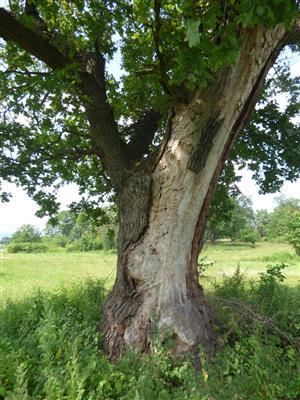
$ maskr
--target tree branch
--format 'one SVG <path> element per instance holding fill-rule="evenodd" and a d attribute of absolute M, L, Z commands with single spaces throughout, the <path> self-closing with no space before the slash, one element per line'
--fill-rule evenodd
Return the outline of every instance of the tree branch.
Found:
<path fill-rule="evenodd" d="M 160 38 L 161 22 L 160 16 L 161 4 L 161 0 L 155 0 L 154 3 L 154 26 L 152 27 L 154 44 L 156 54 L 158 59 L 159 65 L 159 70 L 161 79 L 161 83 L 164 90 L 165 90 L 167 94 L 171 95 L 171 93 L 170 89 L 168 85 L 169 78 L 166 69 L 165 59 L 161 50 L 162 46 L 162 43 Z"/>
<path fill-rule="evenodd" d="M 77 62 L 81 70 L 79 70 L 81 81 L 78 85 L 80 92 L 86 96 L 82 99 L 87 115 L 91 130 L 91 134 L 93 138 L 100 157 L 103 164 L 107 169 L 116 190 L 120 190 L 127 175 L 128 157 L 124 151 L 124 147 L 120 137 L 112 108 L 107 101 L 106 90 L 105 67 L 105 61 L 103 55 L 96 52 L 90 52 L 83 50 L 76 55 L 74 59 L 70 59 L 53 46 L 41 28 L 39 33 L 33 31 L 19 22 L 13 14 L 3 8 L 0 8 L 0 37 L 7 41 L 12 41 L 18 45 L 24 50 L 44 62 L 52 69 L 60 69 L 72 63 Z M 38 14 L 36 8 L 29 10 L 31 16 L 37 18 Z"/>
<path fill-rule="evenodd" d="M 14 74 L 30 76 L 46 76 L 50 75 L 50 72 L 46 72 L 32 71 L 28 71 L 27 69 L 22 71 L 23 70 L 12 70 L 8 69 L 2 72 L 5 74 Z"/>
<path fill-rule="evenodd" d="M 12 41 L 19 45 L 23 49 L 47 64 L 47 65 L 53 69 L 62 68 L 71 63 L 71 60 L 61 53 L 43 36 L 32 31 L 17 20 L 13 15 L 13 14 L 3 8 L 0 8 L 0 37 L 7 41 Z"/>
<path fill-rule="evenodd" d="M 158 122 L 161 117 L 161 113 L 157 111 L 153 110 L 149 110 L 138 121 L 130 127 L 129 126 L 129 130 L 133 131 L 132 137 L 129 143 L 126 144 L 126 151 L 131 161 L 135 161 L 141 159 L 144 155 L 148 153 L 150 144 L 153 142 L 154 135 L 157 130 L 158 126 Z"/>

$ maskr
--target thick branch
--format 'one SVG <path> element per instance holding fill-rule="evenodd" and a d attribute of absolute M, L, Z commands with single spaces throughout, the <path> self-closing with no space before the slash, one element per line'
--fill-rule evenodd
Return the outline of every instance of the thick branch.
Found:
<path fill-rule="evenodd" d="M 13 14 L 3 8 L 0 8 L 0 37 L 7 41 L 12 41 L 18 45 L 24 50 L 46 63 L 50 68 L 55 69 L 62 68 L 71 63 L 77 62 L 81 68 L 79 90 L 89 99 L 84 101 L 84 105 L 86 109 L 93 139 L 97 146 L 99 154 L 117 190 L 121 187 L 128 162 L 127 158 L 125 154 L 114 117 L 112 108 L 107 102 L 105 82 L 105 72 L 104 57 L 100 54 L 91 53 L 84 51 L 77 55 L 75 60 L 71 60 L 54 47 L 43 33 L 39 34 L 31 30 L 18 21 Z M 36 14 L 32 17 L 39 18 L 35 7 L 29 12 Z"/>
<path fill-rule="evenodd" d="M 81 74 L 82 87 L 83 93 L 89 98 L 84 103 L 92 135 L 99 155 L 102 163 L 110 176 L 113 186 L 117 192 L 121 189 L 128 172 L 128 158 L 124 151 L 124 147 L 120 137 L 117 125 L 111 105 L 107 101 L 106 92 L 105 69 L 105 64 L 104 57 L 100 54 L 85 54 L 83 59 L 86 71 Z"/>
<path fill-rule="evenodd" d="M 283 48 L 288 44 L 293 43 L 299 39 L 300 35 L 300 20 L 296 19 L 291 31 L 286 33 L 274 49 L 266 60 L 262 68 L 260 73 L 253 84 L 252 90 L 247 98 L 238 118 L 231 129 L 231 131 L 224 148 L 213 177 L 199 216 L 196 228 L 192 249 L 191 259 L 194 264 L 196 263 L 200 251 L 203 245 L 203 236 L 210 203 L 221 171 L 227 158 L 229 153 L 238 137 L 249 121 L 260 94 L 268 72 Z"/>
<path fill-rule="evenodd" d="M 169 78 L 167 72 L 165 61 L 163 54 L 161 50 L 162 46 L 162 43 L 160 38 L 161 22 L 160 16 L 161 4 L 161 0 L 155 0 L 154 3 L 154 18 L 153 37 L 155 49 L 159 64 L 159 70 L 161 79 L 161 83 L 163 88 L 166 92 L 167 94 L 171 95 L 171 92 L 168 84 Z"/>
<path fill-rule="evenodd" d="M 148 153 L 150 144 L 152 143 L 155 133 L 158 127 L 158 122 L 161 117 L 161 113 L 150 109 L 140 118 L 138 122 L 133 125 L 129 130 L 133 130 L 132 137 L 130 141 L 126 146 L 126 151 L 130 160 L 135 161 L 141 159 L 144 155 Z"/>
<path fill-rule="evenodd" d="M 67 57 L 62 54 L 44 37 L 32 31 L 19 22 L 12 14 L 3 8 L 0 8 L 0 37 L 7 41 L 12 41 L 19 45 L 23 49 L 47 64 L 50 67 L 54 69 L 62 68 L 71 62 Z"/>
<path fill-rule="evenodd" d="M 40 76 L 44 77 L 45 76 L 49 76 L 50 73 L 48 72 L 33 71 L 25 70 L 14 70 L 8 69 L 2 72 L 5 74 L 14 74 L 30 76 Z"/>

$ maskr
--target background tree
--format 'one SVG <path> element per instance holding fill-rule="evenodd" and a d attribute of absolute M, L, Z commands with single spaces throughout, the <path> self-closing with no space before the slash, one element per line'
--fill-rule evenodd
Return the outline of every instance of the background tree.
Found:
<path fill-rule="evenodd" d="M 45 230 L 45 235 L 48 236 L 55 236 L 60 235 L 68 237 L 73 229 L 76 222 L 76 215 L 67 210 L 63 210 L 58 213 L 55 217 L 55 219 L 51 219 L 47 222 Z"/>
<path fill-rule="evenodd" d="M 290 224 L 293 219 L 294 214 L 300 210 L 300 199 L 286 198 L 285 196 L 281 196 L 276 199 L 277 205 L 271 214 L 270 213 L 269 221 L 266 227 L 267 234 L 268 238 L 272 239 L 276 238 L 284 240 L 287 234 L 290 230 Z"/>
<path fill-rule="evenodd" d="M 37 228 L 32 225 L 28 224 L 25 224 L 20 227 L 11 237 L 10 242 L 19 243 L 31 243 L 40 242 L 41 240 L 41 234 Z"/>
<path fill-rule="evenodd" d="M 7 251 L 11 253 L 24 252 L 29 252 L 27 253 L 36 252 L 43 252 L 47 250 L 47 247 L 41 243 L 42 237 L 41 232 L 34 226 L 29 224 L 25 224 L 18 229 L 10 238 L 8 246 L 6 247 Z"/>
<path fill-rule="evenodd" d="M 248 231 L 254 228 L 254 213 L 252 207 L 252 203 L 250 198 L 246 196 L 241 195 L 232 201 L 234 205 L 233 207 L 231 217 L 226 227 L 226 236 L 230 238 L 233 242 L 239 239 L 242 231 Z"/>
<path fill-rule="evenodd" d="M 60 211 L 55 218 L 51 218 L 46 225 L 44 241 L 45 243 L 56 246 L 63 247 L 70 251 L 81 251 L 100 250 L 103 248 L 106 250 L 116 249 L 117 217 L 116 213 L 112 207 L 105 207 L 103 211 L 107 218 L 101 220 L 101 225 L 99 226 L 89 219 L 88 215 L 82 212 L 77 215 L 70 211 Z"/>
<path fill-rule="evenodd" d="M 238 240 L 255 243 L 256 239 L 254 216 L 251 200 L 247 196 L 237 195 L 229 197 L 225 188 L 223 186 L 223 191 L 216 191 L 214 201 L 211 205 L 215 208 L 211 208 L 206 229 L 206 236 L 214 243 L 217 239 L 224 238 L 229 238 L 233 241 L 238 241 Z M 216 197 L 222 193 L 222 201 L 218 201 L 218 197 Z M 219 208 L 220 203 L 223 207 Z"/>
<path fill-rule="evenodd" d="M 58 209 L 54 194 L 44 189 L 52 185 L 56 190 L 61 183 L 72 181 L 78 184 L 83 198 L 73 209 L 87 211 L 94 220 L 102 217 L 100 201 L 114 196 L 118 203 L 120 218 L 117 278 L 112 292 L 104 306 L 101 325 L 104 347 L 112 358 L 117 358 L 126 345 L 145 351 L 150 349 L 154 320 L 160 332 L 168 332 L 174 340 L 175 352 L 197 351 L 200 344 L 208 354 L 216 348 L 216 335 L 212 328 L 211 316 L 198 281 L 197 262 L 209 206 L 220 173 L 236 140 L 249 121 L 269 70 L 284 47 L 299 40 L 298 6 L 296 0 L 234 1 L 151 0 L 119 1 L 23 1 L 11 0 L 9 10 L 0 7 L 0 35 L 3 39 L 1 54 L 2 133 L 0 146 L 2 178 L 9 180 L 16 179 L 41 206 L 40 215 L 55 213 Z M 293 147 L 299 143 L 298 126 L 293 117 L 298 113 L 299 81 L 288 78 L 285 68 L 277 67 L 279 78 L 269 80 L 269 92 L 279 80 L 286 91 L 292 90 L 287 116 L 282 115 L 274 101 L 264 97 L 255 115 L 255 120 L 232 154 L 232 159 L 251 166 L 265 190 L 279 186 L 283 177 L 294 178 L 299 175 L 299 160 Z M 106 64 L 119 49 L 124 73 L 120 82 L 116 82 L 107 69 Z M 268 128 L 262 136 L 260 131 L 265 128 L 265 120 Z M 2 197 L 5 201 L 9 194 L 3 193 Z M 278 125 L 273 122 L 278 116 Z"/>
<path fill-rule="evenodd" d="M 290 214 L 290 218 L 288 222 L 288 226 L 286 235 L 285 237 L 288 243 L 289 243 L 293 246 L 295 250 L 297 255 L 300 256 L 300 210 L 297 210 Z"/>
<path fill-rule="evenodd" d="M 261 210 L 257 210 L 254 215 L 254 221 L 255 227 L 258 233 L 260 238 L 264 238 L 266 235 L 266 226 L 267 226 L 269 222 L 270 216 L 267 210 L 263 209 L 259 209 Z"/>

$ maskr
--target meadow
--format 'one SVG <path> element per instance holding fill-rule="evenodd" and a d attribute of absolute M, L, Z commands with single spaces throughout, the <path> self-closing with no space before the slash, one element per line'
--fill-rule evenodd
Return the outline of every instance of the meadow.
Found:
<path fill-rule="evenodd" d="M 119 362 L 111 364 L 101 349 L 101 337 L 97 330 L 102 305 L 113 282 L 115 272 L 116 254 L 100 252 L 79 253 L 8 254 L 3 251 L 1 255 L 2 308 L 0 315 L 0 400 L 213 400 L 300 400 L 299 362 L 300 344 L 300 318 L 299 314 L 300 294 L 300 260 L 289 245 L 263 242 L 254 247 L 222 242 L 218 245 L 205 247 L 199 261 L 207 297 L 215 317 L 215 328 L 219 335 L 219 351 L 210 361 L 200 350 L 201 372 L 194 369 L 194 359 L 187 354 L 175 359 L 171 351 L 172 342 L 156 335 L 152 337 L 152 353 L 148 355 L 127 351 Z"/>
<path fill-rule="evenodd" d="M 99 278 L 105 280 L 107 288 L 111 286 L 115 278 L 116 253 L 100 251 L 94 252 L 55 252 L 31 254 L 21 253 L 9 254 L 2 250 L 1 259 L 1 302 L 2 308 L 8 299 L 20 300 L 31 294 L 37 287 L 49 291 L 78 282 L 80 283 L 89 278 Z M 221 279 L 225 275 L 232 275 L 238 267 L 247 277 L 255 277 L 266 270 L 267 265 L 278 263 L 285 263 L 291 265 L 285 269 L 286 282 L 290 285 L 296 285 L 300 283 L 300 257 L 296 256 L 294 251 L 290 245 L 279 243 L 261 242 L 254 246 L 223 241 L 213 246 L 209 245 L 205 246 L 200 256 L 200 263 L 205 264 L 203 273 L 205 277 L 203 284 L 207 283 L 207 279 Z"/>

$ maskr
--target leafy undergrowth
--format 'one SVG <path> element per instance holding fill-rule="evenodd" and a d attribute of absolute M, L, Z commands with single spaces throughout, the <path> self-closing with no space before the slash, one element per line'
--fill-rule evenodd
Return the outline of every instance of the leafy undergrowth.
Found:
<path fill-rule="evenodd" d="M 145 400 L 183 399 L 206 400 L 232 399 L 263 400 L 300 399 L 298 357 L 300 330 L 298 309 L 300 302 L 300 289 L 296 287 L 290 288 L 283 285 L 283 265 L 274 265 L 258 281 L 249 283 L 239 272 L 217 284 L 208 296 L 216 316 L 216 327 L 221 335 L 220 350 L 211 362 L 201 357 L 202 371 L 197 373 L 193 367 L 193 361 L 188 358 L 173 360 L 167 350 L 156 344 L 152 355 L 141 355 L 128 352 L 117 364 L 110 364 L 99 348 L 99 338 L 96 327 L 99 321 L 99 310 L 107 294 L 102 281 L 90 281 L 83 285 L 52 294 L 38 292 L 30 298 L 19 303 L 10 303 L 0 315 L 0 398 L 19 400 L 36 399 L 58 400 L 62 399 L 79 400 L 114 399 Z M 157 337 L 153 343 L 158 343 Z"/>

